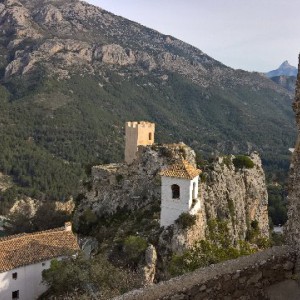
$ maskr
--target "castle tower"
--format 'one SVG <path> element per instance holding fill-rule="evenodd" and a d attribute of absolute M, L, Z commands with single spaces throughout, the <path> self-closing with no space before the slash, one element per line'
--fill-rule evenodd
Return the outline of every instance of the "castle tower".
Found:
<path fill-rule="evenodd" d="M 195 168 L 183 159 L 182 161 L 169 167 L 161 172 L 161 210 L 160 225 L 166 227 L 174 223 L 183 212 L 187 212 L 191 214 L 194 214 L 198 212 L 200 208 L 200 200 L 198 197 L 198 186 L 200 170 Z"/>
<path fill-rule="evenodd" d="M 142 121 L 140 122 L 126 122 L 125 125 L 125 162 L 129 164 L 133 162 L 133 161 L 136 157 L 136 153 L 139 145 L 144 145 L 142 146 L 151 145 L 154 143 L 155 124 L 148 122 Z"/>

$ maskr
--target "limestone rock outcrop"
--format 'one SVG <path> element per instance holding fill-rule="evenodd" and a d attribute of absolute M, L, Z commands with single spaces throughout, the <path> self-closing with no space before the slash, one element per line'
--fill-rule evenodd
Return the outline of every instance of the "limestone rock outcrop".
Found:
<path fill-rule="evenodd" d="M 31 217 L 33 217 L 36 213 L 39 208 L 42 204 L 40 201 L 29 197 L 24 197 L 23 199 L 17 200 L 11 208 L 9 213 L 19 213 L 21 214 L 25 212 Z M 75 207 L 75 203 L 74 203 L 73 199 L 71 199 L 65 202 L 54 202 L 55 206 L 55 210 L 58 211 L 64 212 L 69 215 L 71 215 Z"/>
<path fill-rule="evenodd" d="M 154 281 L 156 272 L 157 254 L 155 247 L 153 245 L 149 245 L 145 252 L 145 265 L 146 266 L 142 267 L 142 274 L 144 278 L 143 280 L 145 285 L 152 284 Z"/>
<path fill-rule="evenodd" d="M 154 70 L 160 75 L 165 72 L 177 72 L 201 86 L 207 87 L 213 83 L 221 85 L 249 85 L 259 87 L 267 86 L 272 89 L 278 90 L 277 86 L 258 74 L 251 79 L 247 72 L 233 70 L 212 59 L 200 50 L 172 37 L 164 35 L 118 16 L 112 14 L 102 9 L 79 0 L 64 0 L 60 1 L 40 0 L 4 0 L 0 5 L 1 28 L 4 35 L 9 41 L 11 46 L 8 55 L 8 66 L 6 72 L 6 80 L 27 72 L 33 68 L 39 61 L 46 68 L 48 76 L 60 75 L 61 78 L 68 78 L 69 74 L 78 69 L 78 61 L 84 74 L 97 74 L 104 67 L 115 69 L 120 69 L 125 66 L 130 66 L 131 70 L 140 75 L 146 74 Z M 59 47 L 63 44 L 69 44 L 71 40 L 81 48 L 76 50 L 66 47 L 58 55 L 48 54 L 45 48 L 39 46 L 50 40 Z M 23 42 L 25 46 L 30 43 L 30 47 L 19 47 Z M 283 88 L 281 93 L 286 93 Z M 236 71 L 240 74 L 235 76 Z"/>
<path fill-rule="evenodd" d="M 262 166 L 261 160 L 258 154 L 255 152 L 249 156 L 254 163 L 254 168 L 245 168 L 239 169 L 234 166 L 233 162 L 234 156 L 230 156 L 220 157 L 205 170 L 202 177 L 204 181 L 201 183 L 199 193 L 201 197 L 202 208 L 196 216 L 196 224 L 187 230 L 182 230 L 179 226 L 175 224 L 171 234 L 163 232 L 160 241 L 167 248 L 171 249 L 172 252 L 181 252 L 192 245 L 198 240 L 207 238 L 208 220 L 223 220 L 227 221 L 232 244 L 236 244 L 241 240 L 245 240 L 247 233 L 251 228 L 251 222 L 257 222 L 262 237 L 269 238 L 268 203 L 268 195 L 265 180 L 265 175 Z"/>
<path fill-rule="evenodd" d="M 183 144 L 174 144 L 172 145 L 155 145 L 147 147 L 140 146 L 137 154 L 137 158 L 131 165 L 123 164 L 113 164 L 96 166 L 92 167 L 92 180 L 89 189 L 86 193 L 86 199 L 82 200 L 76 212 L 84 211 L 87 207 L 97 214 L 99 217 L 106 214 L 112 215 L 121 209 L 125 209 L 129 211 L 134 211 L 143 208 L 150 204 L 160 202 L 160 177 L 159 173 L 163 167 L 171 163 L 171 162 L 184 156 L 188 161 L 195 165 L 195 152 L 190 148 Z"/>
<path fill-rule="evenodd" d="M 135 63 L 135 57 L 132 51 L 131 50 L 127 50 L 127 51 L 122 47 L 120 45 L 112 44 L 113 45 L 108 45 L 102 46 L 100 53 L 102 53 L 100 55 L 97 53 L 96 57 L 100 56 L 102 62 L 110 64 L 116 64 L 121 66 Z"/>
<path fill-rule="evenodd" d="M 232 162 L 234 156 L 221 157 L 213 165 L 213 169 L 207 173 L 206 184 L 203 184 L 203 197 L 207 214 L 207 218 L 219 219 L 228 219 L 231 228 L 232 236 L 234 242 L 245 238 L 245 235 L 250 226 L 251 221 L 257 220 L 262 236 L 269 237 L 268 210 L 268 196 L 266 187 L 264 171 L 263 172 L 261 160 L 258 154 L 254 152 L 249 156 L 254 163 L 254 168 L 247 168 L 237 169 Z"/>
<path fill-rule="evenodd" d="M 217 219 L 227 221 L 232 244 L 237 244 L 239 240 L 244 240 L 252 222 L 257 223 L 262 236 L 267 238 L 269 234 L 269 227 L 267 207 L 268 203 L 268 198 L 265 181 L 265 177 L 260 158 L 257 153 L 253 153 L 249 156 L 254 164 L 254 168 L 236 168 L 233 163 L 234 156 L 220 157 L 203 170 L 202 182 L 199 187 L 199 193 L 201 200 L 201 209 L 196 215 L 196 223 L 188 229 L 182 229 L 177 223 L 167 228 L 162 232 L 156 232 L 160 237 L 160 244 L 164 251 L 181 252 L 191 246 L 197 240 L 206 239 L 208 221 Z M 78 220 L 87 210 L 91 211 L 99 218 L 122 212 L 138 213 L 154 205 L 159 207 L 161 196 L 161 187 L 160 170 L 178 159 L 184 158 L 195 166 L 195 154 L 193 150 L 184 144 L 174 144 L 172 145 L 164 145 L 140 146 L 136 160 L 131 164 L 115 164 L 95 166 L 92 169 L 92 180 L 88 185 L 88 189 L 76 210 L 75 217 L 78 227 Z"/>
<path fill-rule="evenodd" d="M 4 174 L 0 172 L 0 191 L 4 191 L 10 188 L 13 184 L 12 185 L 12 180 L 10 176 L 4 175 Z"/>

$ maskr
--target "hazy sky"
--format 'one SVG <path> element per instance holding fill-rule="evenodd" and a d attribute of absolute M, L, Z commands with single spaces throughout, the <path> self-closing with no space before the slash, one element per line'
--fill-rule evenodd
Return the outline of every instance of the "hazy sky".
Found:
<path fill-rule="evenodd" d="M 166 34 L 171 35 L 195 46 L 214 58 L 231 67 L 264 72 L 276 69 L 284 60 L 288 60 L 290 64 L 297 66 L 300 49 L 300 0 L 88 0 L 87 2 L 98 6 L 113 13 L 135 21 Z"/>

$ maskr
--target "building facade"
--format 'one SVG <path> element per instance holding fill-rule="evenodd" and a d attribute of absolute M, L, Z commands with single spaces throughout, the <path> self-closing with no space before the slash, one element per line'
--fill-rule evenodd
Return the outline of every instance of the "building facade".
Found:
<path fill-rule="evenodd" d="M 76 236 L 72 232 L 70 224 L 68 224 L 63 228 L 28 234 L 24 234 L 6 237 L 0 239 L 0 299 L 7 300 L 13 299 L 26 300 L 32 300 L 36 299 L 47 290 L 47 286 L 42 283 L 42 271 L 50 267 L 51 260 L 56 259 L 60 260 L 72 254 L 76 253 L 79 249 Z"/>
<path fill-rule="evenodd" d="M 155 125 L 156 124 L 148 122 L 143 121 L 139 122 L 126 122 L 125 125 L 125 162 L 129 164 L 133 162 L 136 157 L 137 149 L 138 151 L 138 146 L 142 146 L 151 145 L 154 143 Z"/>
<path fill-rule="evenodd" d="M 51 260 L 46 260 L 41 262 L 24 266 L 7 271 L 0 274 L 0 299 L 9 299 L 32 300 L 36 299 L 47 290 L 47 286 L 42 283 L 42 271 L 46 269 L 50 268 Z M 62 259 L 58 257 L 57 259 Z"/>
<path fill-rule="evenodd" d="M 185 160 L 171 166 L 160 173 L 161 177 L 161 207 L 160 226 L 166 227 L 173 224 L 182 213 L 196 214 L 199 210 L 201 206 L 200 199 L 198 195 L 199 187 L 199 174 L 202 172 L 192 166 Z"/>

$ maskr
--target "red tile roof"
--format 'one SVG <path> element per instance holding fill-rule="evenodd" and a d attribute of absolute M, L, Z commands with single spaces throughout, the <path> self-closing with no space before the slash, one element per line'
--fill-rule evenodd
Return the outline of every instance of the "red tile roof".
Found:
<path fill-rule="evenodd" d="M 64 227 L 52 230 L 38 232 L 30 234 L 23 234 L 0 238 L 0 273 L 14 269 L 19 267 L 36 263 L 58 257 L 73 254 L 79 250 L 76 236 L 70 231 L 66 231 Z"/>
<path fill-rule="evenodd" d="M 191 180 L 197 176 L 202 172 L 201 170 L 197 169 L 190 164 L 186 160 L 182 160 L 182 161 L 172 165 L 166 169 L 160 172 L 161 177 L 162 176 L 180 178 L 187 179 Z"/>

